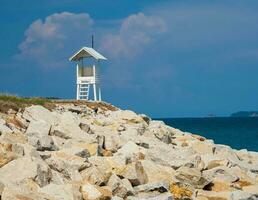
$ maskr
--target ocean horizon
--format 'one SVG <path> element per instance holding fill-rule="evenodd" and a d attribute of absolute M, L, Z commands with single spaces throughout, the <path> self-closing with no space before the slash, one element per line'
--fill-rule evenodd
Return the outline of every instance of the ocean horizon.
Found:
<path fill-rule="evenodd" d="M 212 140 L 217 144 L 221 144 L 230 146 L 235 149 L 246 149 L 250 151 L 258 151 L 258 117 L 200 117 L 198 118 L 156 118 L 156 120 L 161 120 L 166 124 L 173 127 L 181 130 L 187 132 L 200 135 L 208 139 Z"/>

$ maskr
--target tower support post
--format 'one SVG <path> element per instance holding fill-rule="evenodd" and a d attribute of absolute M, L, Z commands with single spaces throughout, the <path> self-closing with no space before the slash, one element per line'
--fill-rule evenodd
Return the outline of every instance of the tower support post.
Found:
<path fill-rule="evenodd" d="M 98 93 L 99 99 L 97 100 L 102 101 L 101 93 L 101 89 L 99 84 L 98 87 Z"/>

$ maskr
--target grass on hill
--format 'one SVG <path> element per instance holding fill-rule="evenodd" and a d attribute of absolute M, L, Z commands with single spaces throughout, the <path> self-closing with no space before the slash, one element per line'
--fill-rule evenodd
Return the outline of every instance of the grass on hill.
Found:
<path fill-rule="evenodd" d="M 119 109 L 114 106 L 105 102 L 101 102 L 74 100 L 64 100 L 52 97 L 48 98 L 36 97 L 29 98 L 16 96 L 15 95 L 3 94 L 0 93 L 0 113 L 6 113 L 11 109 L 15 111 L 18 111 L 19 109 L 23 109 L 28 106 L 35 105 L 41 105 L 45 107 L 50 110 L 54 109 L 57 103 L 58 104 L 72 104 L 70 103 L 77 105 L 85 105 L 92 109 L 101 108 L 99 109 L 105 110 L 109 110 L 114 111 Z"/>
<path fill-rule="evenodd" d="M 0 112 L 2 112 L 6 113 L 9 109 L 14 109 L 12 110 L 18 111 L 21 107 L 21 109 L 27 106 L 34 105 L 46 105 L 46 104 L 51 102 L 51 100 L 49 99 L 38 97 L 29 98 L 19 97 L 14 95 L 4 94 L 0 94 Z"/>

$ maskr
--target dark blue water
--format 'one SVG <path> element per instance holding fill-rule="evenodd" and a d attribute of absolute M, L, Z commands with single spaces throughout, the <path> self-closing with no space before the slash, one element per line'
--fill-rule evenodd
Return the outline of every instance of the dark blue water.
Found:
<path fill-rule="evenodd" d="M 215 118 L 168 118 L 158 119 L 164 121 L 168 125 L 182 130 L 204 136 L 205 137 L 214 140 L 215 143 L 220 144 L 225 144 L 230 146 L 236 149 L 246 149 L 254 151 L 258 151 L 258 117 L 254 118 L 241 118 L 221 117 Z"/>

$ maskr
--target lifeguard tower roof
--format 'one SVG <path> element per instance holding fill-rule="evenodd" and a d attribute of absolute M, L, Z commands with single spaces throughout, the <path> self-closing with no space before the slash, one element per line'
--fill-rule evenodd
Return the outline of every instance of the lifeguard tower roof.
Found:
<path fill-rule="evenodd" d="M 72 56 L 69 60 L 72 61 L 77 61 L 81 59 L 82 58 L 87 58 L 92 57 L 96 59 L 97 60 L 108 60 L 105 57 L 92 48 L 88 47 L 84 47 L 82 48 Z"/>

